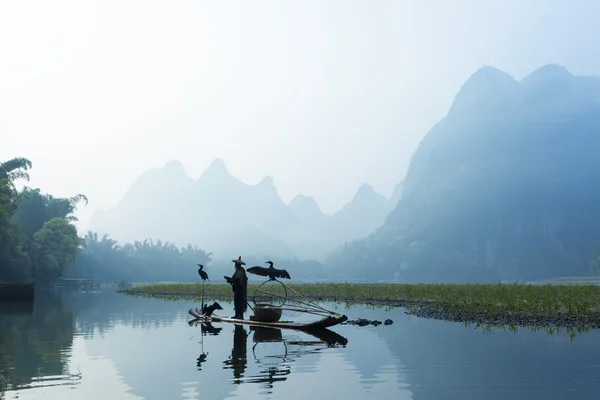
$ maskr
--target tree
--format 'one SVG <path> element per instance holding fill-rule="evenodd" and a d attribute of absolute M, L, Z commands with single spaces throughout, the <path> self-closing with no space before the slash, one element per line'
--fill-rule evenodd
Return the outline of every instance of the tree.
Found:
<path fill-rule="evenodd" d="M 13 220 L 21 229 L 23 234 L 28 238 L 32 238 L 35 233 L 42 227 L 45 222 L 55 218 L 62 218 L 68 221 L 77 221 L 77 218 L 73 215 L 79 203 L 84 202 L 87 206 L 88 202 L 88 198 L 81 194 L 67 198 L 58 198 L 48 194 L 42 194 L 40 189 L 33 189 L 26 187 L 20 194 L 19 206 L 14 215 Z"/>
<path fill-rule="evenodd" d="M 54 279 L 61 276 L 66 266 L 74 260 L 81 241 L 77 234 L 77 229 L 64 218 L 53 218 L 45 223 L 34 235 L 33 247 L 35 274 L 37 279 L 42 281 Z"/>
<path fill-rule="evenodd" d="M 28 172 L 32 165 L 30 161 L 24 158 L 14 158 L 0 164 L 0 280 L 45 280 L 54 278 L 60 275 L 68 263 L 72 262 L 79 246 L 79 240 L 76 229 L 70 222 L 76 220 L 73 213 L 80 202 L 88 202 L 87 198 L 81 194 L 67 198 L 58 198 L 48 194 L 41 193 L 39 189 L 25 188 L 19 192 L 14 183 L 20 179 L 30 180 Z"/>
<path fill-rule="evenodd" d="M 150 239 L 120 245 L 114 240 L 105 235 L 100 238 L 96 232 L 88 232 L 85 236 L 74 265 L 68 270 L 68 275 L 73 277 L 114 281 L 115 280 L 136 281 L 186 281 L 193 280 L 197 277 L 196 264 L 200 263 L 205 265 L 211 261 L 212 254 L 189 244 L 185 247 L 179 248 L 173 243 Z"/>
<path fill-rule="evenodd" d="M 8 161 L 0 163 L 0 279 L 15 279 L 20 280 L 25 278 L 29 268 L 30 264 L 28 257 L 20 248 L 20 243 L 19 230 L 11 221 L 11 220 L 19 205 L 19 193 L 15 186 L 15 181 L 22 179 L 29 180 L 29 176 L 27 172 L 31 167 L 31 162 L 24 158 L 14 158 Z"/>

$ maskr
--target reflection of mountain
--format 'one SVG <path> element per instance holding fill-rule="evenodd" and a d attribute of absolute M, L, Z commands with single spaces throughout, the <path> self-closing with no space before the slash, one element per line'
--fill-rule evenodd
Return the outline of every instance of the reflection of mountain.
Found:
<path fill-rule="evenodd" d="M 225 359 L 227 350 L 231 351 L 231 343 L 223 334 L 202 336 L 198 327 L 187 327 L 187 313 L 181 313 L 190 302 L 173 302 L 161 300 L 133 298 L 115 294 L 102 294 L 94 304 L 93 309 L 83 306 L 77 316 L 78 324 L 91 327 L 98 320 L 96 330 L 106 332 L 101 336 L 96 334 L 86 341 L 86 348 L 91 357 L 101 357 L 110 359 L 116 369 L 133 394 L 148 399 L 176 399 L 182 397 L 182 381 L 190 384 L 187 390 L 195 390 L 201 398 L 216 399 L 227 398 L 233 388 L 223 383 L 228 381 L 229 374 L 222 370 L 219 360 Z M 202 352 L 201 340 L 203 340 L 204 355 L 201 364 L 201 371 L 198 371 L 198 359 Z M 92 317 L 87 310 L 94 312 Z"/>
<path fill-rule="evenodd" d="M 155 299 L 145 299 L 141 301 L 137 298 L 108 292 L 94 293 L 86 293 L 71 292 L 63 294 L 65 300 L 72 304 L 72 308 L 77 317 L 77 328 L 85 337 L 90 337 L 97 333 L 103 335 L 119 324 L 128 324 L 135 328 L 170 326 L 176 318 L 180 317 L 178 310 L 173 308 L 173 304 L 167 301 Z"/>
<path fill-rule="evenodd" d="M 117 374 L 113 399 L 127 394 L 147 398 L 253 398 L 265 396 L 295 400 L 305 398 L 392 398 L 397 399 L 474 398 L 550 398 L 597 398 L 600 387 L 594 379 L 600 372 L 597 361 L 600 350 L 600 331 L 585 333 L 571 342 L 568 336 L 550 336 L 544 332 L 534 333 L 522 328 L 516 334 L 495 330 L 490 334 L 457 324 L 406 316 L 401 308 L 390 311 L 356 306 L 344 312 L 352 318 L 393 319 L 392 326 L 338 326 L 326 335 L 297 332 L 292 330 L 254 329 L 222 323 L 200 326 L 193 323 L 188 326 L 190 302 L 134 298 L 111 293 L 69 293 L 62 297 L 66 307 L 56 299 L 47 299 L 37 304 L 32 315 L 0 315 L 0 362 L 4 372 L 7 366 L 17 365 L 14 373 L 23 385 L 32 382 L 39 366 L 46 379 L 33 385 L 63 384 L 69 381 L 65 353 L 71 353 L 71 368 L 80 368 L 83 376 L 75 391 L 53 387 L 48 393 L 58 398 L 57 393 L 76 393 L 75 398 L 84 398 L 100 383 Z M 76 325 L 84 330 L 71 351 L 73 316 L 74 309 Z M 328 342 L 346 342 L 340 335 L 350 338 L 348 348 L 328 348 Z"/>
<path fill-rule="evenodd" d="M 37 293 L 33 309 L 20 310 L 18 307 L 0 312 L 0 398 L 3 391 L 22 389 L 30 387 L 47 386 L 63 384 L 65 380 L 72 384 L 76 384 L 80 377 L 68 374 L 66 354 L 70 351 L 73 341 L 73 325 L 74 321 L 72 313 L 64 307 L 59 297 L 46 293 Z M 11 306 L 5 303 L 4 307 Z"/>
<path fill-rule="evenodd" d="M 415 399 L 461 398 L 468 399 L 523 399 L 527 398 L 568 399 L 599 398 L 600 386 L 596 378 L 600 372 L 597 359 L 600 352 L 600 331 L 590 331 L 573 340 L 564 332 L 557 335 L 550 335 L 544 331 L 533 332 L 527 328 L 519 328 L 516 334 L 507 330 L 494 329 L 489 335 L 482 330 L 456 323 L 405 316 L 400 308 L 387 313 L 380 309 L 363 311 L 374 319 L 392 318 L 395 322 L 392 329 L 366 328 L 387 344 L 396 372 L 408 383 Z M 353 352 L 343 353 L 359 368 L 365 368 L 369 362 L 359 356 L 360 360 L 352 360 L 357 354 Z M 382 355 L 375 355 L 373 359 L 379 359 L 381 364 L 386 364 Z M 366 372 L 372 376 L 381 372 L 374 368 Z M 354 312 L 361 313 L 358 307 Z"/>

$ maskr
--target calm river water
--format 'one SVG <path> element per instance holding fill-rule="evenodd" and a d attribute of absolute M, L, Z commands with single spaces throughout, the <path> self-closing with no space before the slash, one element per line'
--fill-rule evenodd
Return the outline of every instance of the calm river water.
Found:
<path fill-rule="evenodd" d="M 532 331 L 524 328 L 514 331 L 495 328 L 490 331 L 472 326 L 407 316 L 403 310 L 326 304 L 327 308 L 336 308 L 352 318 L 392 319 L 394 324 L 362 327 L 347 325 L 332 327 L 330 337 L 320 338 L 290 330 L 256 330 L 224 323 L 211 326 L 189 325 L 188 309 L 199 304 L 186 300 L 175 301 L 135 298 L 111 292 L 95 293 L 64 292 L 37 298 L 33 310 L 0 310 L 0 398 L 5 399 L 279 399 L 450 399 L 600 399 L 600 332 L 592 331 L 574 335 L 564 332 Z M 225 309 L 216 314 L 231 315 L 231 304 L 220 301 Z"/>

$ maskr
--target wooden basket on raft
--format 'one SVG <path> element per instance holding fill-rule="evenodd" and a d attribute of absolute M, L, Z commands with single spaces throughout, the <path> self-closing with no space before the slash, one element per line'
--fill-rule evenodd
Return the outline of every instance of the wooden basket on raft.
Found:
<path fill-rule="evenodd" d="M 274 322 L 278 322 L 282 315 L 282 310 L 280 307 L 276 307 L 268 304 L 256 304 L 254 308 L 253 307 L 254 314 L 250 319 L 261 322 L 265 322 L 269 323 Z"/>

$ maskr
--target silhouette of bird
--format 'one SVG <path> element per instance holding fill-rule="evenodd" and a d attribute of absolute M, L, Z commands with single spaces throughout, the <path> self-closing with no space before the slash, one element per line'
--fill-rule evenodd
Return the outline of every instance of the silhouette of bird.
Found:
<path fill-rule="evenodd" d="M 208 280 L 208 275 L 203 269 L 204 266 L 200 264 L 196 264 L 199 266 L 198 273 L 203 281 Z"/>
<path fill-rule="evenodd" d="M 215 302 L 211 305 L 204 305 L 202 310 L 202 314 L 205 316 L 211 316 L 214 311 L 217 310 L 223 310 L 219 303 Z"/>
<path fill-rule="evenodd" d="M 214 327 L 210 322 L 206 321 L 201 324 L 202 326 L 203 334 L 216 335 L 214 336 L 218 335 L 223 328 L 221 327 Z"/>
<path fill-rule="evenodd" d="M 284 269 L 274 269 L 272 260 L 265 263 L 271 265 L 267 268 L 265 267 L 255 266 L 247 269 L 247 272 L 257 275 L 264 276 L 268 276 L 270 280 L 275 280 L 275 278 L 282 278 L 291 279 L 289 273 Z"/>

